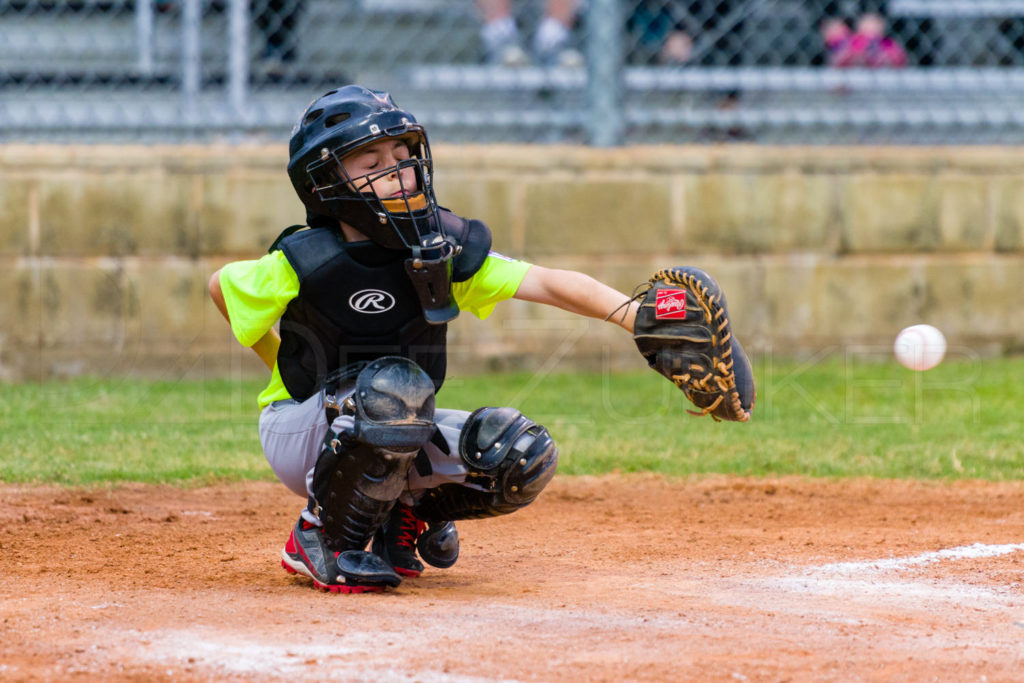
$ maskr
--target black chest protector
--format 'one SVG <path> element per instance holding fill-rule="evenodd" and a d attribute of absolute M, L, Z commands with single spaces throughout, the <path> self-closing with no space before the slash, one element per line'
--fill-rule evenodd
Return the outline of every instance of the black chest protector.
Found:
<path fill-rule="evenodd" d="M 277 359 L 281 379 L 292 397 L 302 401 L 317 392 L 324 376 L 345 365 L 391 355 L 407 357 L 425 370 L 438 390 L 445 377 L 447 324 L 428 324 L 419 297 L 407 271 L 408 251 L 387 249 L 369 241 L 346 243 L 338 230 L 320 227 L 281 236 L 271 249 L 280 248 L 299 278 L 299 295 L 288 304 L 280 324 L 281 344 Z M 451 281 L 467 281 L 483 264 L 492 243 L 489 228 L 480 221 L 463 219 L 443 209 L 440 213 L 448 239 L 455 243 L 457 254 L 452 260 Z"/>

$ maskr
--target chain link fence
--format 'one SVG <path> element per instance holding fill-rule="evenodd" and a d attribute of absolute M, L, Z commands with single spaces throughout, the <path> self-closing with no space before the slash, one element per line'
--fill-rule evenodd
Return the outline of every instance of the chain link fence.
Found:
<path fill-rule="evenodd" d="M 435 142 L 580 142 L 601 146 L 636 143 L 741 141 L 771 143 L 1019 144 L 1024 138 L 1024 0 L 80 0 L 24 0 L 0 3 L 0 139 L 7 141 L 192 141 L 264 139 L 284 140 L 305 104 L 329 88 L 350 81 L 389 91 L 427 125 Z"/>

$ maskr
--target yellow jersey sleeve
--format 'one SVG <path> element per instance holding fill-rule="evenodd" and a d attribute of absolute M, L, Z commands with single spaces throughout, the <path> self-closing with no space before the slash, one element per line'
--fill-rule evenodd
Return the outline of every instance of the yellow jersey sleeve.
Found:
<path fill-rule="evenodd" d="M 267 333 L 280 318 L 290 301 L 298 295 L 299 287 L 298 278 L 282 252 L 276 250 L 259 259 L 233 262 L 223 267 L 220 274 L 220 284 L 228 312 L 231 328 L 236 338 L 243 346 L 250 347 Z"/>
<path fill-rule="evenodd" d="M 486 319 L 492 312 L 496 304 L 514 296 L 531 264 L 524 261 L 509 258 L 491 250 L 479 271 L 466 281 L 452 284 L 452 293 L 460 310 L 469 312 L 481 319 Z"/>

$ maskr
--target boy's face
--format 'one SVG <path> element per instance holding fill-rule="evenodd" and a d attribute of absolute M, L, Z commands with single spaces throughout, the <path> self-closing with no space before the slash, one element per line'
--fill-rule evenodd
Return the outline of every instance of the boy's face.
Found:
<path fill-rule="evenodd" d="M 356 192 L 365 193 L 373 192 L 379 199 L 393 199 L 418 192 L 415 165 L 407 165 L 399 169 L 395 168 L 399 162 L 408 160 L 411 156 L 407 140 L 391 138 L 376 141 L 354 150 L 341 159 L 341 163 L 350 180 L 349 187 Z"/>

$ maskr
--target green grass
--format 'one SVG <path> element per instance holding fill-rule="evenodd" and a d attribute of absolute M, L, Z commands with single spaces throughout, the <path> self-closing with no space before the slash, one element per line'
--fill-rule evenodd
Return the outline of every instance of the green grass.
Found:
<path fill-rule="evenodd" d="M 834 358 L 785 363 L 767 356 L 754 359 L 759 397 L 751 424 L 718 423 L 684 414 L 690 406 L 680 392 L 652 372 L 573 374 L 512 374 L 450 377 L 438 400 L 441 406 L 470 410 L 483 405 L 513 405 L 549 428 L 561 448 L 560 473 L 571 474 L 648 471 L 678 476 L 713 472 L 761 476 L 796 474 L 820 477 L 973 478 L 1000 480 L 1024 479 L 1024 450 L 1020 414 L 1024 399 L 1024 359 L 954 360 L 926 373 L 914 373 L 893 364 Z M 82 485 L 134 481 L 193 485 L 251 479 L 273 480 L 259 447 L 255 399 L 262 381 L 155 381 L 93 379 L 0 386 L 0 482 Z"/>

